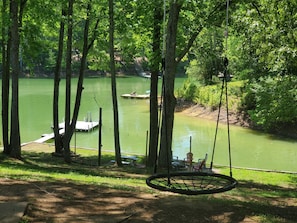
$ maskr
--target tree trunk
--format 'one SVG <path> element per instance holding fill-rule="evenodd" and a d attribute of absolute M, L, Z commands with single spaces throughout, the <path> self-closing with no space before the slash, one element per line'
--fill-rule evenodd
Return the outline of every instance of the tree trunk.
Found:
<path fill-rule="evenodd" d="M 1 42 L 2 48 L 2 131 L 3 143 L 4 151 L 5 155 L 10 153 L 9 140 L 9 89 L 10 81 L 9 77 L 10 73 L 10 44 L 11 40 L 9 35 L 10 25 L 7 26 L 2 26 L 2 38 Z M 7 13 L 8 6 L 7 1 L 3 0 L 2 11 L 2 24 L 9 24 L 8 11 Z"/>
<path fill-rule="evenodd" d="M 69 163 L 71 162 L 70 149 L 70 143 L 69 139 L 71 130 L 70 122 L 71 102 L 71 84 L 72 68 L 71 64 L 72 60 L 72 47 L 73 19 L 73 8 L 74 0 L 69 0 L 68 3 L 68 24 L 67 39 L 66 60 L 66 86 L 65 113 L 65 132 L 63 141 L 64 151 L 64 157 L 65 161 Z"/>
<path fill-rule="evenodd" d="M 118 166 L 122 166 L 121 155 L 120 143 L 119 130 L 118 106 L 117 98 L 116 79 L 115 69 L 114 48 L 114 15 L 113 4 L 113 0 L 109 0 L 109 38 L 110 58 L 110 65 L 111 77 L 112 97 L 113 105 L 114 125 L 114 136 L 115 152 L 115 156 L 116 162 Z"/>
<path fill-rule="evenodd" d="M 12 91 L 11 114 L 11 120 L 10 145 L 11 147 L 10 156 L 16 158 L 20 159 L 21 157 L 20 132 L 19 123 L 19 84 L 18 82 L 20 69 L 19 58 L 19 47 L 20 43 L 19 30 L 19 19 L 18 14 L 19 6 L 17 0 L 11 0 L 10 6 L 11 20 L 11 63 L 12 85 Z"/>
<path fill-rule="evenodd" d="M 176 68 L 177 63 L 175 58 L 176 52 L 176 41 L 177 29 L 179 14 L 182 4 L 177 1 L 170 2 L 170 4 L 168 24 L 167 28 L 166 43 L 165 64 L 164 89 L 164 100 L 162 117 L 161 140 L 161 144 L 159 158 L 158 163 L 160 167 L 167 167 L 171 165 L 172 155 L 172 140 L 174 117 L 174 112 L 176 103 L 176 99 L 174 95 L 174 84 Z"/>
<path fill-rule="evenodd" d="M 59 41 L 58 46 L 58 53 L 56 63 L 54 81 L 54 87 L 53 108 L 53 118 L 54 128 L 55 148 L 55 152 L 58 153 L 62 153 L 63 148 L 63 144 L 61 135 L 59 133 L 59 91 L 60 77 L 62 58 L 63 53 L 64 33 L 65 25 L 64 18 L 66 15 L 66 11 L 64 10 L 64 6 L 62 6 L 62 15 L 60 25 Z"/>
<path fill-rule="evenodd" d="M 83 41 L 83 52 L 81 60 L 79 75 L 77 86 L 76 98 L 72 117 L 71 124 L 69 131 L 65 135 L 65 139 L 68 143 L 69 144 L 75 130 L 75 127 L 77 120 L 80 107 L 81 101 L 82 92 L 84 88 L 83 87 L 84 73 L 86 65 L 87 58 L 89 46 L 88 45 L 88 44 L 89 25 L 90 21 L 89 14 L 91 10 L 91 4 L 89 3 L 87 7 L 87 15 L 85 23 Z"/>
<path fill-rule="evenodd" d="M 161 42 L 161 35 L 162 13 L 162 1 L 160 0 L 155 1 L 155 5 L 153 23 L 153 54 L 151 68 L 151 72 L 150 95 L 150 131 L 149 146 L 148 167 L 155 167 L 158 153 L 158 139 L 159 135 L 158 116 L 158 76 L 160 69 L 161 59 L 162 61 L 160 48 Z"/>

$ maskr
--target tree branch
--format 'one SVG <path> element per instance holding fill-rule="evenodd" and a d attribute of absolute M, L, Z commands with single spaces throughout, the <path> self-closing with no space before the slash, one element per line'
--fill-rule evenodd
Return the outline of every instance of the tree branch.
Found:
<path fill-rule="evenodd" d="M 259 16 L 259 18 L 263 21 L 266 26 L 267 24 L 267 23 L 263 17 L 261 12 L 258 6 L 253 2 L 251 3 L 252 5 L 256 10 Z"/>
<path fill-rule="evenodd" d="M 186 46 L 176 58 L 176 61 L 177 63 L 181 61 L 182 59 L 189 51 L 197 37 L 200 33 L 202 31 L 203 27 L 201 24 L 200 26 L 191 36 Z M 216 12 L 222 10 L 222 6 L 226 5 L 223 3 L 218 3 L 214 8 L 209 14 L 203 22 L 207 22 Z"/>
<path fill-rule="evenodd" d="M 92 38 L 90 41 L 89 45 L 88 46 L 88 51 L 89 51 L 91 47 L 92 47 L 97 36 L 98 35 L 96 35 L 99 24 L 99 19 L 97 19 L 95 26 L 93 30 L 94 30 Z"/>

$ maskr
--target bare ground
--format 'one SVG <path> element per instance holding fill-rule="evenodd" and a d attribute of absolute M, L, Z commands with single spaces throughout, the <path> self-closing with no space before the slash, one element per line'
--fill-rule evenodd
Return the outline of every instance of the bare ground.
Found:
<path fill-rule="evenodd" d="M 218 117 L 218 110 L 212 110 L 211 108 L 207 108 L 197 104 L 187 103 L 178 103 L 178 105 L 176 111 L 188 116 L 201 118 L 216 121 Z M 250 124 L 247 119 L 243 117 L 243 115 L 232 112 L 234 111 L 229 111 L 229 116 L 228 116 L 230 124 L 245 127 L 250 127 Z M 220 114 L 219 121 L 223 123 L 227 123 L 227 119 L 226 110 L 225 108 L 221 108 Z"/>

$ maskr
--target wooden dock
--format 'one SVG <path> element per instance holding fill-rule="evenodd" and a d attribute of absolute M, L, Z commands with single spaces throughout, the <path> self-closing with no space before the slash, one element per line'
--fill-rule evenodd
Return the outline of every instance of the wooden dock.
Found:
<path fill-rule="evenodd" d="M 38 139 L 33 142 L 39 143 L 43 143 L 49 140 L 54 138 L 54 133 L 49 133 L 51 134 L 44 134 L 41 136 L 42 137 Z M 64 129 L 60 129 L 59 132 L 59 134 L 64 134 L 65 130 Z"/>
<path fill-rule="evenodd" d="M 77 121 L 75 127 L 76 131 L 82 131 L 87 132 L 92 130 L 97 127 L 98 127 L 99 123 L 100 122 L 91 122 L 81 121 Z M 61 123 L 59 123 L 59 129 L 64 129 L 65 127 L 65 123 L 63 122 Z"/>
<path fill-rule="evenodd" d="M 76 124 L 75 130 L 77 131 L 88 132 L 92 130 L 97 127 L 98 127 L 99 123 L 100 122 L 93 122 L 77 121 Z M 42 134 L 41 138 L 38 139 L 33 142 L 39 143 L 43 143 L 49 140 L 54 138 L 54 133 L 50 133 L 48 134 Z M 61 123 L 59 123 L 59 135 L 64 134 L 65 130 L 65 123 L 63 122 Z"/>

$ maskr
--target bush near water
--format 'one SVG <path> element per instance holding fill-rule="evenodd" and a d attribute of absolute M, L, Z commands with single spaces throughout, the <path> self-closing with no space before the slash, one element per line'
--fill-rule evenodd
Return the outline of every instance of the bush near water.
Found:
<path fill-rule="evenodd" d="M 295 127 L 297 123 L 297 108 L 296 104 L 297 100 L 297 77 L 288 75 L 279 75 L 275 76 L 270 76 L 262 77 L 257 80 L 241 81 L 234 81 L 228 82 L 228 105 L 231 112 L 235 113 L 249 123 L 249 126 L 267 132 L 293 138 L 297 138 L 297 131 Z M 177 97 L 200 105 L 214 110 L 218 109 L 220 100 L 221 90 L 221 83 L 217 82 L 214 84 L 205 86 L 196 81 L 188 79 L 184 82 L 183 86 L 176 91 Z M 225 95 L 223 95 L 222 106 L 226 105 Z"/>

